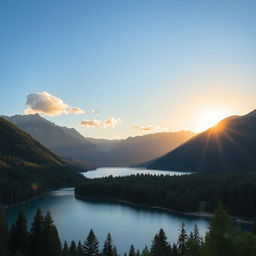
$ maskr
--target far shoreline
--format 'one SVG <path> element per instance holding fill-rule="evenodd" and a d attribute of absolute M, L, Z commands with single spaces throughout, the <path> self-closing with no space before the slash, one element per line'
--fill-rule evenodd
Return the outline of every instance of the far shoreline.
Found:
<path fill-rule="evenodd" d="M 214 215 L 214 213 L 208 212 L 184 212 L 171 209 L 163 207 L 138 203 L 135 203 L 130 201 L 105 197 L 95 197 L 81 196 L 74 193 L 74 195 L 77 199 L 85 201 L 87 200 L 100 201 L 109 201 L 116 202 L 132 206 L 136 206 L 146 208 L 162 210 L 166 212 L 182 215 L 208 219 L 212 219 Z M 248 220 L 244 219 L 234 216 L 230 216 L 233 223 L 242 224 L 246 224 L 253 225 L 254 221 L 252 220 Z"/>

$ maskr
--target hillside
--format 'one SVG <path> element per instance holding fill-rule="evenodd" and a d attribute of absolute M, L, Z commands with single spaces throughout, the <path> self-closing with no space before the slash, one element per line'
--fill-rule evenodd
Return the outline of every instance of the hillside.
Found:
<path fill-rule="evenodd" d="M 187 171 L 196 171 L 200 172 L 205 171 L 256 171 L 256 110 L 244 116 L 234 116 L 224 119 L 215 126 L 196 136 L 167 154 L 157 159 L 149 164 L 148 168 L 155 169 L 159 169 Z"/>
<path fill-rule="evenodd" d="M 64 186 L 71 186 L 80 182 L 83 178 L 81 175 L 77 174 L 71 170 L 66 162 L 36 141 L 30 136 L 9 122 L 0 117 L 0 193 L 2 201 L 5 204 L 15 203 L 26 200 L 52 188 Z"/>
<path fill-rule="evenodd" d="M 108 163 L 108 157 L 105 153 L 100 150 L 93 144 L 87 140 L 79 133 L 75 129 L 71 128 L 63 127 L 57 125 L 49 121 L 42 117 L 38 113 L 33 115 L 17 115 L 10 117 L 4 116 L 2 117 L 11 122 L 17 126 L 21 129 L 29 134 L 35 139 L 48 148 L 54 152 L 66 158 L 70 158 L 76 160 L 89 163 L 96 166 L 100 166 L 104 163 Z"/>
<path fill-rule="evenodd" d="M 128 137 L 127 139 L 119 140 L 112 140 L 96 139 L 86 138 L 90 141 L 99 147 L 112 157 L 111 164 L 117 166 L 128 166 L 135 165 L 139 163 L 148 161 L 158 157 L 168 152 L 186 141 L 195 135 L 194 133 L 187 131 L 182 131 L 178 132 L 165 132 L 146 135 L 133 137 Z"/>

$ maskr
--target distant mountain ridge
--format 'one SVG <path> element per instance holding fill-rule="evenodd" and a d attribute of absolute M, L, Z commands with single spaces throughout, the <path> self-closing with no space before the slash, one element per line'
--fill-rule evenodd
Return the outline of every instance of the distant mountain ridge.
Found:
<path fill-rule="evenodd" d="M 169 132 L 156 133 L 133 137 L 128 137 L 127 139 L 113 140 L 86 138 L 73 128 L 62 127 L 55 124 L 42 117 L 38 114 L 32 115 L 17 115 L 10 117 L 2 116 L 7 120 L 18 126 L 21 129 L 28 133 L 42 144 L 51 150 L 69 160 L 76 160 L 71 163 L 86 162 L 96 167 L 107 166 L 131 166 L 154 159 L 168 152 L 186 141 L 196 134 L 189 131 Z"/>
<path fill-rule="evenodd" d="M 112 140 L 98 139 L 86 138 L 90 141 L 99 147 L 112 157 L 112 165 L 119 166 L 127 166 L 136 165 L 142 162 L 149 161 L 166 153 L 183 143 L 195 135 L 196 134 L 189 131 L 180 131 L 178 132 L 164 132 L 144 135 L 140 136 L 132 137 L 128 137 L 127 139 L 117 140 Z"/>
<path fill-rule="evenodd" d="M 186 171 L 194 171 L 198 172 L 207 171 L 215 172 L 222 171 L 256 171 L 256 110 L 255 110 L 243 116 L 233 116 L 226 118 L 218 123 L 217 125 L 199 134 L 192 138 L 187 142 L 161 157 L 148 164 L 147 168 L 154 169 L 160 169 Z"/>
<path fill-rule="evenodd" d="M 70 164 L 66 163 L 61 157 L 52 152 L 35 140 L 29 135 L 8 121 L 0 117 L 0 198 L 4 204 L 10 204 L 24 201 L 38 195 L 50 189 L 65 186 L 73 186 L 84 179 L 83 177 L 72 170 Z"/>
<path fill-rule="evenodd" d="M 78 161 L 87 162 L 91 164 L 96 166 L 100 165 L 104 162 L 108 162 L 109 157 L 105 153 L 101 151 L 93 144 L 87 140 L 73 128 L 62 127 L 55 124 L 42 117 L 38 113 L 33 115 L 17 115 L 9 117 L 7 116 L 2 116 L 2 117 L 16 125 L 21 129 L 28 133 L 35 139 L 48 148 L 58 154 L 64 157 L 73 159 Z"/>

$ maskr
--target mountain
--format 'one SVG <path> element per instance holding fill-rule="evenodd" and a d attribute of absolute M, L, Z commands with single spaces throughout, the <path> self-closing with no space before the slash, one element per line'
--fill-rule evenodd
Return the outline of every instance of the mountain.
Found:
<path fill-rule="evenodd" d="M 45 191 L 54 188 L 65 186 L 72 186 L 83 180 L 82 176 L 74 172 L 64 160 L 43 146 L 29 135 L 11 123 L 0 117 L 0 191 L 1 199 L 4 204 L 8 204 L 20 202 L 42 194 Z"/>
<path fill-rule="evenodd" d="M 197 135 L 182 145 L 172 151 L 150 163 L 147 167 L 151 169 L 159 169 L 202 172 L 205 171 L 215 172 L 222 171 L 256 171 L 256 109 L 248 114 L 243 116 L 231 116 L 221 121 L 215 126 Z"/>
<path fill-rule="evenodd" d="M 133 137 L 128 137 L 127 139 L 119 140 L 112 140 L 98 139 L 86 138 L 88 140 L 96 145 L 106 152 L 106 153 L 112 157 L 111 164 L 117 166 L 128 166 L 135 165 L 139 163 L 148 161 L 158 157 L 168 152 L 192 137 L 196 134 L 188 131 L 182 131 L 178 132 L 165 132 L 146 135 Z"/>
<path fill-rule="evenodd" d="M 2 117 L 11 122 L 17 126 L 24 131 L 28 133 L 35 139 L 48 148 L 58 154 L 64 157 L 76 160 L 82 162 L 88 162 L 93 165 L 98 166 L 102 165 L 102 163 L 108 163 L 109 158 L 106 153 L 102 152 L 99 148 L 87 140 L 79 133 L 73 128 L 62 127 L 55 124 L 49 121 L 42 117 L 38 113 L 33 115 L 17 115 L 10 117 L 4 116 Z"/>

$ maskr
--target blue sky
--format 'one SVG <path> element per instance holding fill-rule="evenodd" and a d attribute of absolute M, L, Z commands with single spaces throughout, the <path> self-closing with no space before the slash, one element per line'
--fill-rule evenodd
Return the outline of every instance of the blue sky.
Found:
<path fill-rule="evenodd" d="M 97 110 L 100 114 L 64 114 L 45 117 L 58 124 L 76 128 L 84 135 L 94 137 L 119 138 L 147 133 L 142 129 L 134 129 L 130 127 L 158 127 L 158 131 L 187 129 L 199 131 L 206 127 L 212 116 L 221 118 L 233 114 L 244 114 L 256 108 L 256 71 L 256 1 L 216 0 L 209 1 L 183 0 L 172 1 L 152 0 L 46 0 L 42 1 L 26 0 L 1 0 L 0 5 L 0 87 L 1 91 L 0 104 L 1 114 L 10 115 L 23 113 L 26 108 L 25 104 L 27 95 L 42 92 L 46 92 L 60 99 L 71 107 L 78 107 L 86 111 Z M 80 125 L 81 121 L 101 120 L 101 124 L 111 116 L 120 121 L 113 127 L 85 127 Z"/>

